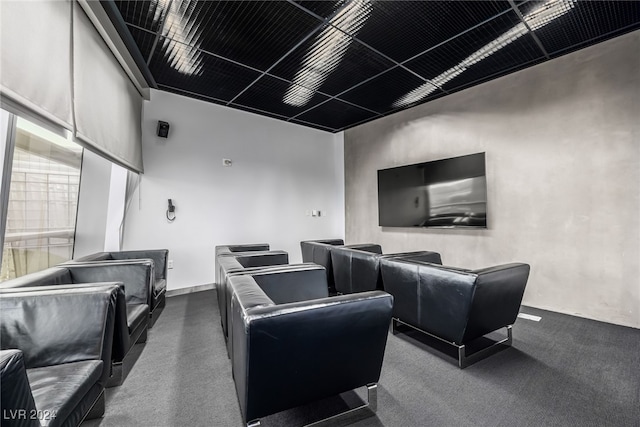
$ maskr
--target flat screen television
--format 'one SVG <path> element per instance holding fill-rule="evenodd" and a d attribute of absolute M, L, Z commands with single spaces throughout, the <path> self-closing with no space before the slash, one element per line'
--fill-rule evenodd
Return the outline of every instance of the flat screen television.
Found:
<path fill-rule="evenodd" d="M 487 192 L 486 185 L 485 152 L 380 170 L 378 170 L 378 192 L 379 226 L 386 227 L 487 228 Z"/>

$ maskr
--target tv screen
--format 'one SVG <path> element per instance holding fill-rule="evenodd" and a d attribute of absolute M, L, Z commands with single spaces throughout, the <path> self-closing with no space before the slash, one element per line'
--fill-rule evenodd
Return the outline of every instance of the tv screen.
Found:
<path fill-rule="evenodd" d="M 379 225 L 385 227 L 439 227 L 486 228 L 487 200 L 485 165 L 485 152 L 381 170 L 378 171 L 378 191 Z"/>

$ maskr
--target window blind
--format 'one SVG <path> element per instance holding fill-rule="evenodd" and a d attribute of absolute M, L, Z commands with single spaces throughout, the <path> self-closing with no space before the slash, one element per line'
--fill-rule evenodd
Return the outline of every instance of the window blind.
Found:
<path fill-rule="evenodd" d="M 136 172 L 143 172 L 141 137 L 142 98 L 104 41 L 80 6 L 74 3 L 73 22 L 73 79 L 75 127 L 75 137 L 83 144 L 117 164 Z"/>
<path fill-rule="evenodd" d="M 68 1 L 52 1 L 20 2 L 16 1 L 0 3 L 0 42 L 1 46 L 0 65 L 0 95 L 58 125 L 73 131 L 71 76 L 71 25 L 72 3 Z"/>

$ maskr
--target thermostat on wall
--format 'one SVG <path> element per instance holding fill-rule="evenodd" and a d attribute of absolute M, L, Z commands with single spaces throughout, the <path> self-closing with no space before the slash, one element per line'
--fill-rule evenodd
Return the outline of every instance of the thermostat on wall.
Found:
<path fill-rule="evenodd" d="M 224 159 L 222 160 L 223 166 L 227 167 L 231 167 L 232 165 L 232 160 L 230 159 Z"/>

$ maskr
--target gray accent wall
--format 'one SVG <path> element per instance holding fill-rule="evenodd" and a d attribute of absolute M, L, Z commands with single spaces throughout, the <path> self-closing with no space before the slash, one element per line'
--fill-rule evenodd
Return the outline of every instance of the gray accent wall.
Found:
<path fill-rule="evenodd" d="M 517 261 L 531 264 L 531 274 L 523 303 L 527 305 L 633 327 L 640 328 L 640 30 L 512 74 L 345 131 L 345 199 L 347 243 L 380 242 L 385 253 L 423 249 L 441 252 L 445 265 L 475 268 Z M 388 228 L 378 226 L 377 186 L 378 169 L 474 153 L 486 151 L 488 198 L 488 229 L 479 230 Z"/>

